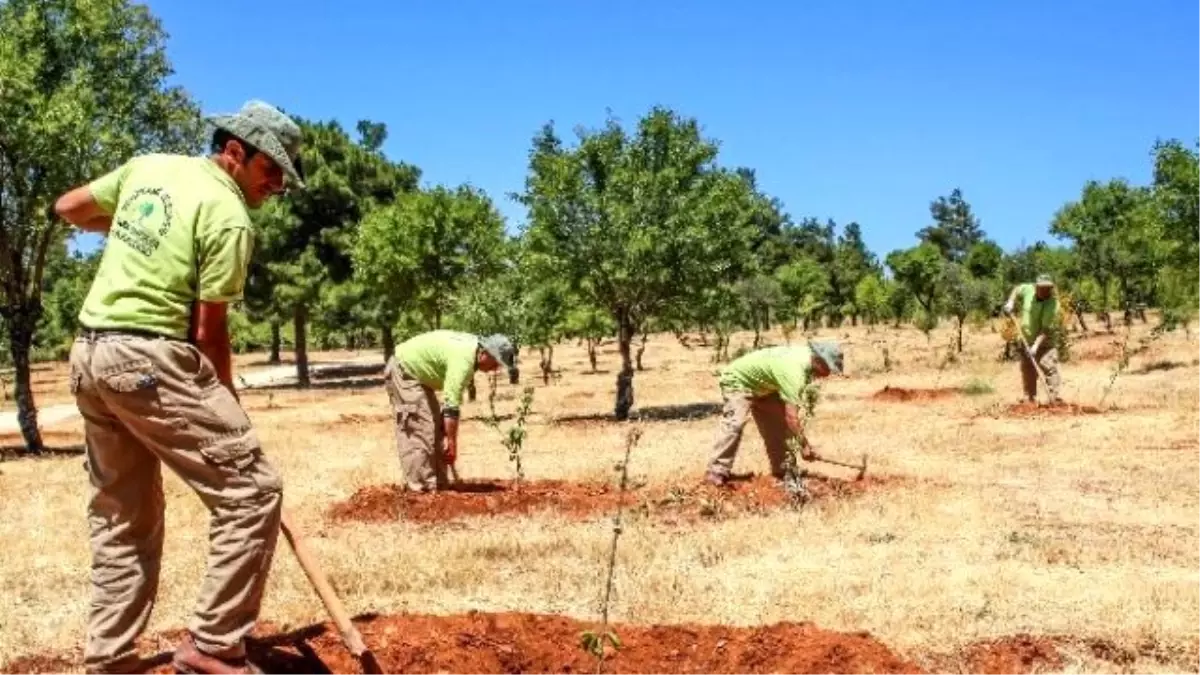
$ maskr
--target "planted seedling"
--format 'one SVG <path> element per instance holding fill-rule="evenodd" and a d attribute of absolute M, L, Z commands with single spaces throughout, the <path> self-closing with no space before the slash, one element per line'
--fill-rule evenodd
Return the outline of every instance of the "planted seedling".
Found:
<path fill-rule="evenodd" d="M 612 539 L 606 572 L 605 591 L 601 604 L 601 625 L 598 631 L 587 631 L 581 634 L 581 646 L 587 651 L 597 657 L 597 673 L 603 672 L 603 666 L 607 653 L 606 644 L 611 644 L 614 649 L 620 649 L 621 643 L 616 633 L 609 628 L 609 612 L 615 574 L 617 545 L 622 531 L 622 518 L 624 498 L 628 483 L 628 470 L 631 453 L 641 436 L 643 430 L 639 427 L 633 427 L 627 435 L 624 459 L 615 468 L 620 477 L 619 484 L 617 510 L 613 520 Z"/>
<path fill-rule="evenodd" d="M 525 425 L 532 408 L 534 393 L 534 387 L 526 386 L 523 390 L 519 406 L 516 413 L 514 423 L 506 430 L 501 430 L 500 419 L 496 411 L 495 404 L 497 375 L 493 374 L 490 378 L 489 399 L 490 416 L 484 420 L 486 424 L 496 430 L 502 436 L 502 443 L 509 453 L 509 461 L 513 463 L 516 475 L 514 487 L 519 492 L 524 476 L 521 452 L 526 435 Z"/>

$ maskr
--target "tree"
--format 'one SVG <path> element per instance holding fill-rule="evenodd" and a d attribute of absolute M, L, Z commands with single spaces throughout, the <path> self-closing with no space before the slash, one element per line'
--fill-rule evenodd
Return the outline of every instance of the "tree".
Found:
<path fill-rule="evenodd" d="M 1101 311 L 1107 327 L 1111 331 L 1111 320 L 1108 314 L 1108 293 L 1111 280 L 1116 282 L 1127 322 L 1135 305 L 1148 300 L 1158 267 L 1164 262 L 1170 250 L 1149 189 L 1133 186 L 1121 178 L 1104 183 L 1089 181 L 1085 186 L 1079 200 L 1067 204 L 1056 212 L 1050 228 L 1051 233 L 1072 240 L 1076 247 L 1081 270 L 1095 279 L 1101 294 Z"/>
<path fill-rule="evenodd" d="M 112 169 L 135 154 L 153 151 L 196 153 L 199 149 L 201 124 L 198 108 L 183 89 L 164 84 L 173 71 L 164 51 L 165 35 L 158 21 L 146 7 L 123 0 L 8 0 L 0 4 L 0 314 L 7 325 L 14 366 L 18 417 L 27 452 L 40 452 L 43 446 L 30 381 L 30 350 L 42 311 L 43 276 L 50 251 L 66 242 L 68 230 L 50 216 L 51 203 L 63 192 Z"/>
<path fill-rule="evenodd" d="M 452 190 L 441 186 L 399 196 L 393 204 L 373 210 L 363 220 L 353 252 L 355 274 L 359 282 L 375 290 L 384 305 L 395 314 L 407 308 L 416 309 L 429 329 L 440 328 L 444 317 L 452 308 L 455 294 L 464 288 L 481 283 L 500 272 L 506 244 L 504 220 L 487 195 L 471 186 L 464 185 Z"/>
<path fill-rule="evenodd" d="M 292 317 L 298 382 L 301 387 L 310 386 L 307 355 L 309 318 L 314 308 L 318 308 L 323 298 L 330 298 L 329 284 L 349 283 L 353 274 L 351 255 L 359 223 L 365 214 L 378 205 L 391 203 L 397 195 L 415 191 L 420 171 L 408 164 L 387 162 L 378 149 L 387 133 L 384 125 L 367 121 L 358 122 L 359 142 L 355 142 L 337 121 L 317 122 L 298 119 L 303 135 L 301 155 L 307 174 L 305 190 L 293 192 L 262 207 L 255 216 L 259 238 L 248 284 L 248 304 L 271 317 Z M 372 303 L 371 314 L 380 321 L 385 340 L 396 318 L 373 293 L 380 287 L 367 285 L 363 302 Z"/>
<path fill-rule="evenodd" d="M 939 282 L 941 286 L 941 302 L 943 310 L 956 320 L 957 334 L 956 338 L 957 352 L 962 354 L 964 347 L 963 330 L 966 319 L 972 312 L 989 310 L 990 290 L 986 281 L 973 277 L 965 267 L 957 263 L 945 262 L 942 266 Z"/>
<path fill-rule="evenodd" d="M 837 287 L 836 294 L 842 303 L 837 309 L 841 315 L 849 315 L 853 325 L 857 325 L 858 317 L 862 310 L 857 304 L 856 290 L 859 282 L 878 269 L 878 263 L 875 255 L 869 251 L 862 237 L 860 225 L 854 221 L 846 225 L 839 239 L 834 253 L 833 280 Z"/>
<path fill-rule="evenodd" d="M 972 247 L 985 237 L 978 220 L 974 215 L 969 204 L 964 200 L 960 188 L 955 188 L 948 197 L 942 196 L 930 204 L 930 213 L 935 223 L 920 230 L 917 235 L 921 241 L 935 246 L 943 257 L 953 262 L 960 263 L 964 262 Z"/>
<path fill-rule="evenodd" d="M 921 327 L 926 334 L 936 326 L 937 318 L 937 302 L 941 288 L 940 283 L 944 259 L 936 245 L 929 243 L 923 243 L 910 249 L 894 251 L 887 256 L 886 262 L 891 269 L 897 283 L 917 301 L 923 311 Z"/>
<path fill-rule="evenodd" d="M 974 277 L 980 279 L 995 277 L 999 273 L 1004 256 L 1004 252 L 999 245 L 988 238 L 977 242 L 971 247 L 966 256 L 964 262 L 968 272 Z"/>
<path fill-rule="evenodd" d="M 701 137 L 698 122 L 657 106 L 641 119 L 631 135 L 611 118 L 600 131 L 578 130 L 579 146 L 566 150 L 548 123 L 534 140 L 524 193 L 515 196 L 528 210 L 529 216 L 523 233 L 529 247 L 563 278 L 584 303 L 607 309 L 617 326 L 622 368 L 617 378 L 616 419 L 626 420 L 633 405 L 633 357 L 630 345 L 647 319 L 664 311 L 677 298 L 690 297 L 724 279 L 735 280 L 749 260 L 749 247 L 754 238 L 756 218 L 770 203 L 753 189 L 743 175 L 716 166 L 717 145 Z"/>
<path fill-rule="evenodd" d="M 770 329 L 772 311 L 783 303 L 784 299 L 780 283 L 771 276 L 757 275 L 737 282 L 734 287 L 736 293 L 740 296 L 742 306 L 746 312 L 745 321 L 754 332 L 753 349 L 759 349 L 762 331 Z"/>
<path fill-rule="evenodd" d="M 818 320 L 821 312 L 826 308 L 832 285 L 828 268 L 822 265 L 814 258 L 807 255 L 801 255 L 790 263 L 778 269 L 775 274 L 786 302 L 780 318 L 791 319 L 794 326 L 797 320 L 802 320 L 804 331 L 808 330 L 811 323 Z"/>
<path fill-rule="evenodd" d="M 873 327 L 885 317 L 889 311 L 887 291 L 883 278 L 876 274 L 871 274 L 863 277 L 855 287 L 855 304 L 869 327 Z"/>

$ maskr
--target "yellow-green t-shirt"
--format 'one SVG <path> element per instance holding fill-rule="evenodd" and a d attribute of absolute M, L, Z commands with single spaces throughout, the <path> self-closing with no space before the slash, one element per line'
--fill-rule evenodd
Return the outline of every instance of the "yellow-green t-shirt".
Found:
<path fill-rule="evenodd" d="M 806 346 L 776 346 L 753 351 L 735 360 L 724 369 L 719 379 L 721 390 L 728 392 L 746 392 L 756 397 L 777 393 L 783 401 L 799 406 L 803 404 L 800 396 L 812 379 L 812 350 Z"/>
<path fill-rule="evenodd" d="M 152 154 L 135 157 L 88 185 L 98 204 L 113 218 L 98 270 L 78 318 L 86 328 L 140 330 L 187 340 L 194 301 L 231 302 L 242 296 L 253 244 L 252 223 L 239 187 L 228 174 L 206 157 Z"/>
<path fill-rule="evenodd" d="M 413 337 L 396 347 L 396 358 L 405 371 L 417 379 L 424 385 L 436 391 L 444 390 L 444 407 L 451 413 L 457 411 L 461 404 L 461 394 L 475 371 L 479 338 L 469 333 L 447 330 L 434 330 Z"/>
<path fill-rule="evenodd" d="M 1052 295 L 1045 300 L 1038 300 L 1036 296 L 1036 285 L 1032 283 L 1025 283 L 1018 286 L 1017 295 L 1021 302 L 1021 325 L 1026 341 L 1032 343 L 1038 335 L 1044 332 L 1048 332 L 1057 325 L 1059 306 L 1057 295 Z"/>

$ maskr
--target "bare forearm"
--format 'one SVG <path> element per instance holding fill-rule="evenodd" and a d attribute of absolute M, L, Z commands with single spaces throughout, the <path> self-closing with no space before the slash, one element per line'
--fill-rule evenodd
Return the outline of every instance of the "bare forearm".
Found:
<path fill-rule="evenodd" d="M 107 234 L 111 227 L 112 220 L 111 216 L 105 215 L 100 215 L 80 223 L 75 224 L 76 228 L 89 232 L 103 234 Z"/>
<path fill-rule="evenodd" d="M 443 431 L 445 442 L 452 447 L 456 447 L 457 442 L 458 424 L 458 417 L 445 416 L 443 419 Z"/>
<path fill-rule="evenodd" d="M 197 341 L 196 346 L 212 363 L 217 374 L 218 380 L 236 396 L 237 394 L 233 384 L 232 375 L 232 360 L 231 347 L 227 335 L 224 341 L 212 339 L 204 341 Z"/>

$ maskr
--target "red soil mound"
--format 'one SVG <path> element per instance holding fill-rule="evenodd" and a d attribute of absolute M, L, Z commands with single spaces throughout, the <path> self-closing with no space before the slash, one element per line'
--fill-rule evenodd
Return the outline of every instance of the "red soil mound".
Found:
<path fill-rule="evenodd" d="M 936 400 L 956 396 L 962 394 L 962 390 L 957 388 L 913 389 L 886 386 L 872 396 L 872 400 L 905 402 L 914 401 Z"/>
<path fill-rule="evenodd" d="M 574 518 L 583 518 L 614 512 L 620 500 L 617 485 L 602 483 L 577 483 L 555 480 L 523 481 L 518 488 L 508 479 L 462 483 L 437 493 L 415 493 L 396 485 L 370 486 L 360 489 L 347 500 L 336 504 L 330 509 L 330 517 L 336 521 L 387 522 L 402 519 L 420 522 L 443 522 L 472 516 L 517 515 L 548 511 Z M 782 508 L 790 502 L 791 496 L 771 478 L 759 476 L 732 480 L 727 487 L 720 488 L 703 483 L 665 488 L 629 487 L 624 499 L 626 512 L 631 515 L 667 514 L 691 519 L 716 517 L 731 513 L 762 512 Z M 813 478 L 805 481 L 811 499 L 849 497 L 884 483 L 885 479 L 869 477 L 857 482 Z"/>
<path fill-rule="evenodd" d="M 1002 674 L 1007 673 L 1025 673 L 1053 671 L 1063 668 L 1063 662 L 1055 643 L 1048 638 L 1025 635 L 1018 635 L 978 643 L 966 648 L 963 655 L 966 659 L 969 672 Z"/>
<path fill-rule="evenodd" d="M 1007 410 L 1007 415 L 1019 417 L 1027 417 L 1045 415 L 1070 415 L 1093 414 L 1103 414 L 1105 411 L 1095 406 L 1079 405 L 1069 403 L 1053 404 L 1042 404 L 1026 401 L 1010 406 Z"/>
<path fill-rule="evenodd" d="M 824 630 L 807 623 L 786 623 L 752 628 L 717 626 L 609 626 L 621 640 L 621 649 L 606 655 L 604 672 L 648 673 L 663 672 L 686 673 L 918 673 L 923 671 L 866 633 L 840 633 Z M 513 673 L 596 672 L 597 658 L 580 648 L 580 633 L 599 627 L 561 616 L 512 613 L 472 613 L 454 616 L 399 615 L 364 619 L 356 623 L 383 672 L 426 673 Z M 346 650 L 333 626 L 325 626 L 323 631 L 298 631 L 303 637 L 268 640 L 276 646 L 251 645 L 251 655 L 267 673 L 360 673 L 362 666 Z M 31 657 L 5 664 L 4 672 L 62 672 L 79 666 L 63 658 Z M 170 672 L 169 655 L 163 655 L 153 672 Z"/>

